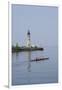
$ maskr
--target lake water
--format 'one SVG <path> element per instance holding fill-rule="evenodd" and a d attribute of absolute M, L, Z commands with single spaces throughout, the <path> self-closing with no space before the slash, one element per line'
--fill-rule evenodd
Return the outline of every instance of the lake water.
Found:
<path fill-rule="evenodd" d="M 13 53 L 12 56 L 12 85 L 18 85 L 33 84 L 40 84 L 53 83 L 57 83 L 58 81 L 58 51 L 57 47 L 46 47 L 44 51 L 39 51 L 25 52 Z M 49 59 L 42 61 L 36 61 L 30 62 L 30 60 L 37 58 L 42 58 L 43 57 L 49 57 Z"/>

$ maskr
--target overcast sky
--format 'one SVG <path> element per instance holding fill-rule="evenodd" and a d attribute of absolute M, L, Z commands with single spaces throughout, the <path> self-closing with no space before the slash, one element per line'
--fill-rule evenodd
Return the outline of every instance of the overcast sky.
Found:
<path fill-rule="evenodd" d="M 17 42 L 19 45 L 26 45 L 27 39 L 27 33 L 28 29 L 30 30 L 31 34 L 31 41 L 33 45 L 40 45 L 45 47 L 46 46 L 57 46 L 58 40 L 58 9 L 57 7 L 45 6 L 29 6 L 17 4 L 13 4 L 12 7 L 12 43 L 14 46 Z"/>

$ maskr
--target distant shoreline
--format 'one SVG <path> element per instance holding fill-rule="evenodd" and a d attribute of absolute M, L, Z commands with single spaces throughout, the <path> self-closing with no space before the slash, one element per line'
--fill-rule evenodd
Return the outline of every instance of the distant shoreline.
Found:
<path fill-rule="evenodd" d="M 14 46 L 16 47 L 12 47 L 12 52 L 14 53 L 15 52 L 28 51 L 34 51 L 39 50 L 43 51 L 45 49 L 41 47 L 18 47 Z"/>

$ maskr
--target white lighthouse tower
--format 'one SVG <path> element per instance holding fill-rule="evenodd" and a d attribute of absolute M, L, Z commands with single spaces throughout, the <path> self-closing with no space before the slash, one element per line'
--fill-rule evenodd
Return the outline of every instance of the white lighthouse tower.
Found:
<path fill-rule="evenodd" d="M 31 39 L 30 30 L 28 30 L 27 35 L 27 47 L 31 47 Z"/>

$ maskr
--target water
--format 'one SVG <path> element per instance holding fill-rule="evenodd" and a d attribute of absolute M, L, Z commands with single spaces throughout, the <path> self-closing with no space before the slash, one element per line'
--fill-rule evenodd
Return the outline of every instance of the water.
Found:
<path fill-rule="evenodd" d="M 47 48 L 43 51 L 39 51 L 25 52 L 13 53 L 12 56 L 12 85 L 18 85 L 33 84 L 38 84 L 53 83 L 57 83 L 58 81 L 58 54 L 57 47 L 45 47 Z M 37 58 L 40 57 L 49 57 L 49 59 L 43 61 L 39 61 L 35 62 L 37 61 L 31 62 L 30 61 L 31 59 L 35 59 L 37 56 Z"/>

